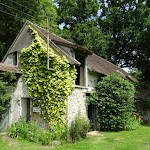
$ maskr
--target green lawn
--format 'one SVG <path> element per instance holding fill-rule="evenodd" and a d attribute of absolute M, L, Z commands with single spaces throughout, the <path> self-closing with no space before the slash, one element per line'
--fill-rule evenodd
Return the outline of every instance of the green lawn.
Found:
<path fill-rule="evenodd" d="M 10 140 L 12 139 L 5 140 L 5 143 L 0 137 L 0 150 L 39 150 L 43 149 L 46 150 L 50 149 L 57 150 L 150 150 L 150 126 L 141 126 L 140 128 L 134 131 L 130 131 L 114 132 L 102 132 L 103 136 L 99 136 L 89 137 L 85 140 L 82 140 L 74 144 L 66 144 L 62 146 L 57 146 L 53 147 L 49 146 L 42 146 L 38 144 L 33 143 L 23 140 Z"/>
<path fill-rule="evenodd" d="M 55 147 L 54 149 L 57 150 L 150 150 L 150 126 L 141 126 L 138 130 L 132 131 L 113 132 L 101 132 L 105 135 L 104 136 L 98 137 L 90 137 L 86 140 L 79 142 L 78 142 L 75 144 L 67 144 L 64 146 Z"/>

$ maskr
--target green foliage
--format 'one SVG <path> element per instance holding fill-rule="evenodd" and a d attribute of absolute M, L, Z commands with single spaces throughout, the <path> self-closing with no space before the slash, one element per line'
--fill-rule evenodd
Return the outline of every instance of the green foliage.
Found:
<path fill-rule="evenodd" d="M 41 38 L 39 37 L 37 32 L 35 31 L 30 27 L 33 31 L 35 38 L 30 47 L 25 49 L 25 47 L 21 52 L 20 58 L 21 60 L 21 69 L 24 79 L 25 83 L 27 86 L 30 95 L 32 99 L 33 105 L 35 105 L 41 108 L 41 114 L 44 118 L 49 124 L 50 127 L 52 128 L 57 125 L 62 126 L 65 124 L 65 116 L 67 104 L 66 100 L 69 94 L 71 93 L 75 86 L 76 70 L 71 66 L 70 65 L 68 61 L 65 57 L 61 57 L 55 54 L 53 50 L 49 48 L 50 65 L 53 70 L 48 70 L 47 67 L 47 49 L 43 46 L 43 42 Z"/>
<path fill-rule="evenodd" d="M 104 49 L 105 51 L 107 45 L 107 41 L 101 32 L 101 31 L 97 25 L 97 22 L 95 18 L 96 18 L 99 7 L 98 5 L 98 1 L 96 0 L 84 0 L 80 1 L 76 0 L 69 1 L 63 0 L 56 0 L 56 1 L 58 4 L 57 12 L 58 14 L 57 22 L 58 24 L 62 24 L 62 22 L 64 26 L 62 32 L 61 30 L 60 36 L 79 45 L 83 46 L 101 56 L 105 58 L 107 58 L 105 52 L 104 54 Z"/>
<path fill-rule="evenodd" d="M 16 79 L 16 75 L 14 73 L 10 72 L 0 72 L 0 119 L 2 116 L 1 116 L 3 113 L 3 111 L 7 109 L 8 107 L 9 109 L 11 97 L 10 93 L 13 91 L 15 84 Z"/>
<path fill-rule="evenodd" d="M 89 20 L 89 18 L 93 17 L 97 15 L 98 8 L 99 8 L 97 0 L 84 0 L 80 1 L 76 0 L 68 0 L 70 1 L 62 0 L 56 0 L 56 1 L 58 5 L 57 11 L 58 15 L 58 17 L 57 21 L 59 24 L 64 23 L 65 25 L 64 29 L 65 28 L 67 28 L 69 24 L 69 28 L 72 29 L 76 23 L 82 23 Z"/>
<path fill-rule="evenodd" d="M 107 58 L 107 57 L 104 51 L 105 50 L 107 45 L 107 41 L 104 36 L 100 31 L 95 20 L 94 19 L 83 22 L 75 24 L 73 28 L 73 29 L 68 28 L 63 30 L 60 35 L 66 39 L 70 40 L 71 38 L 71 41 L 79 45 L 81 45 L 97 54 L 98 55 L 102 56 L 103 58 Z"/>
<path fill-rule="evenodd" d="M 130 112 L 132 112 L 133 111 L 134 97 L 135 90 L 133 84 L 126 80 L 125 80 L 118 76 L 114 74 L 113 74 L 102 78 L 102 81 L 99 81 L 96 86 L 96 90 L 90 95 L 88 99 L 88 103 L 91 103 L 97 106 L 98 108 L 98 117 L 97 119 L 100 125 L 101 130 L 115 130 L 115 131 L 119 130 L 123 130 L 125 125 L 126 125 L 127 121 L 130 117 Z"/>
<path fill-rule="evenodd" d="M 0 19 L 0 30 L 1 28 L 0 35 L 1 39 L 0 40 L 0 47 L 1 51 L 0 60 L 1 61 L 4 56 L 14 40 L 17 35 L 19 31 L 22 27 L 24 23 L 24 20 L 30 20 L 30 21 L 39 25 L 46 28 L 46 16 L 50 17 L 49 18 L 49 23 L 50 31 L 53 32 L 57 32 L 57 29 L 58 27 L 55 21 L 57 16 L 56 7 L 53 1 L 51 0 L 27 0 L 29 1 L 16 0 L 13 2 L 9 0 L 1 0 L 1 10 L 5 11 L 5 13 L 1 12 Z M 15 16 L 13 16 L 6 14 L 6 13 L 9 13 L 13 15 Z M 21 7 L 20 5 L 21 5 L 26 6 L 25 7 Z M 23 18 L 24 19 L 16 18 L 19 17 Z M 25 13 L 20 13 L 19 11 L 23 12 Z M 16 3 L 19 3 L 19 5 Z"/>
<path fill-rule="evenodd" d="M 136 68 L 130 68 L 129 73 L 139 81 L 142 79 L 142 72 Z"/>
<path fill-rule="evenodd" d="M 91 0 L 84 0 L 80 1 L 76 0 L 71 1 L 61 0 L 55 0 L 58 4 L 57 13 L 58 11 L 58 16 L 57 23 L 65 25 L 60 35 L 65 38 L 85 47 L 92 51 L 98 55 L 122 67 L 134 67 L 139 69 L 142 73 L 142 80 L 150 80 L 150 69 L 149 71 L 150 63 L 150 48 L 149 44 L 150 34 L 150 4 L 148 0 L 139 0 L 141 1 L 134 0 L 130 1 L 124 0 L 119 1 L 117 0 L 106 0 L 108 1 L 101 0 L 97 1 Z"/>
<path fill-rule="evenodd" d="M 144 121 L 142 120 L 143 116 L 141 114 L 140 110 L 139 113 L 134 113 L 136 112 L 132 113 L 133 112 L 130 113 L 131 117 L 128 119 L 126 124 L 124 128 L 126 130 L 134 130 L 140 127 L 140 124 Z"/>
<path fill-rule="evenodd" d="M 73 143 L 74 143 L 81 138 L 84 138 L 85 139 L 87 135 L 87 133 L 90 128 L 90 124 L 88 119 L 84 118 L 81 117 L 80 113 L 78 113 L 78 116 L 77 114 L 75 118 L 71 123 L 71 125 L 69 130 L 71 139 Z"/>
<path fill-rule="evenodd" d="M 122 0 L 123 1 L 113 0 L 107 0 L 107 2 L 103 1 L 105 0 L 100 0 L 99 2 L 100 8 L 102 11 L 100 15 L 97 19 L 102 32 L 109 40 L 108 45 L 105 51 L 108 57 L 109 61 L 113 62 L 114 64 L 121 65 L 121 67 L 135 67 L 142 71 L 142 76 L 144 80 L 148 80 L 150 76 L 149 68 L 150 64 L 149 55 L 150 57 L 149 44 L 149 35 L 150 23 L 149 19 L 150 11 L 149 4 L 148 0 L 142 0 L 138 1 L 134 0 L 130 1 Z"/>
<path fill-rule="evenodd" d="M 41 128 L 40 127 L 36 121 L 36 123 L 32 123 L 28 122 L 28 124 L 22 117 L 17 123 L 13 123 L 9 129 L 8 127 L 7 133 L 10 137 L 14 138 L 18 138 L 25 139 L 29 141 L 37 143 L 41 143 L 42 145 L 46 145 L 50 144 L 53 140 L 61 140 L 59 139 L 65 140 L 64 135 L 67 136 L 68 132 L 65 128 L 55 127 L 54 130 L 49 129 L 45 129 L 45 130 Z"/>
<path fill-rule="evenodd" d="M 11 139 L 4 139 L 7 137 L 0 135 L 0 146 L 1 150 L 42 150 L 40 149 L 49 150 L 51 149 L 56 150 L 81 150 L 79 149 L 86 150 L 120 150 L 124 149 L 129 150 L 149 150 L 150 142 L 149 143 L 150 129 L 150 125 L 141 125 L 140 128 L 135 131 L 133 129 L 133 131 L 113 132 L 101 132 L 102 135 L 96 136 L 90 136 L 85 140 L 79 141 L 81 142 L 76 142 L 75 144 L 69 143 L 58 146 L 41 146 L 40 144 L 26 141 L 27 140 L 20 140 L 22 139 L 17 140 L 13 140 L 13 145 Z"/>

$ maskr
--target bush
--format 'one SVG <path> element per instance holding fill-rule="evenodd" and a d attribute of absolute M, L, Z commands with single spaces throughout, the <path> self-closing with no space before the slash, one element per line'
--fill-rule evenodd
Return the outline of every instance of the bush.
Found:
<path fill-rule="evenodd" d="M 97 119 L 100 125 L 100 129 L 103 130 L 111 130 L 116 131 L 125 129 L 125 127 L 131 117 L 130 113 L 133 111 L 134 102 L 134 98 L 135 90 L 133 84 L 128 81 L 123 79 L 115 74 L 113 74 L 102 78 L 102 81 L 98 82 L 95 89 L 97 89 L 89 96 L 88 101 L 88 103 L 91 103 L 97 106 L 98 108 L 98 117 Z"/>
<path fill-rule="evenodd" d="M 73 143 L 74 143 L 81 138 L 84 138 L 85 140 L 88 131 L 90 128 L 89 120 L 85 118 L 82 118 L 80 114 L 80 112 L 71 123 L 70 129 L 69 130 L 71 139 Z"/>
<path fill-rule="evenodd" d="M 11 93 L 14 88 L 16 80 L 16 75 L 14 73 L 10 72 L 4 72 L 0 71 L 0 121 L 2 118 L 2 114 L 4 114 L 6 110 L 10 107 Z"/>
<path fill-rule="evenodd" d="M 46 145 L 50 144 L 53 140 L 67 140 L 68 134 L 68 130 L 66 126 L 62 128 L 61 128 L 58 126 L 56 126 L 56 128 L 52 130 L 50 129 L 45 130 L 39 127 L 38 123 L 33 123 L 33 124 L 29 122 L 27 123 L 22 117 L 17 123 L 13 123 L 10 128 L 8 128 L 7 132 L 10 137 L 15 138 L 20 138 L 25 139 L 29 141 L 37 143 L 41 143 L 42 145 Z"/>
<path fill-rule="evenodd" d="M 125 130 L 134 130 L 140 127 L 140 125 L 143 121 L 142 117 L 143 118 L 143 116 L 141 114 L 140 110 L 139 113 L 134 113 L 136 112 L 132 113 L 133 112 L 130 113 L 131 117 L 127 120 L 127 122 L 125 126 Z"/>

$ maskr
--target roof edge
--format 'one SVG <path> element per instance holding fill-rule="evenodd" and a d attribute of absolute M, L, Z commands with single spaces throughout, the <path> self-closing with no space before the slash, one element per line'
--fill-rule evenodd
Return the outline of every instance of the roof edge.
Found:
<path fill-rule="evenodd" d="M 8 50 L 1 62 L 3 63 L 8 55 L 13 46 L 18 39 L 23 30 L 28 22 L 28 19 L 24 24 L 23 26 L 17 35 L 15 39 Z"/>
<path fill-rule="evenodd" d="M 49 40 L 49 41 L 51 45 L 60 55 L 65 56 L 66 56 L 71 65 L 76 65 L 80 66 L 82 64 L 79 62 L 74 58 L 66 53 L 59 47 L 50 39 Z M 47 38 L 40 30 L 36 28 L 37 27 L 33 25 L 35 24 L 33 24 L 29 21 L 27 21 L 27 24 L 32 26 L 39 34 L 40 32 L 40 36 L 42 36 L 45 40 L 46 42 Z"/>

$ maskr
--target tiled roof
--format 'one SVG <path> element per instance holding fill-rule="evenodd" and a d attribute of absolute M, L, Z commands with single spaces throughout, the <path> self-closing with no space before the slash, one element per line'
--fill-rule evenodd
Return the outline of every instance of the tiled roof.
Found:
<path fill-rule="evenodd" d="M 93 55 L 88 55 L 88 60 L 87 58 L 88 64 L 88 68 L 92 71 L 94 71 L 102 74 L 107 75 L 114 73 L 118 74 L 119 75 L 123 78 L 125 79 L 129 79 L 135 82 L 137 82 L 137 80 L 133 77 L 130 75 L 125 71 L 121 68 L 111 63 L 100 57 L 95 54 L 91 54 Z"/>
<path fill-rule="evenodd" d="M 0 63 L 0 71 L 8 71 L 16 73 L 20 73 L 20 72 L 16 66 L 12 65 L 4 64 L 5 63 Z"/>

